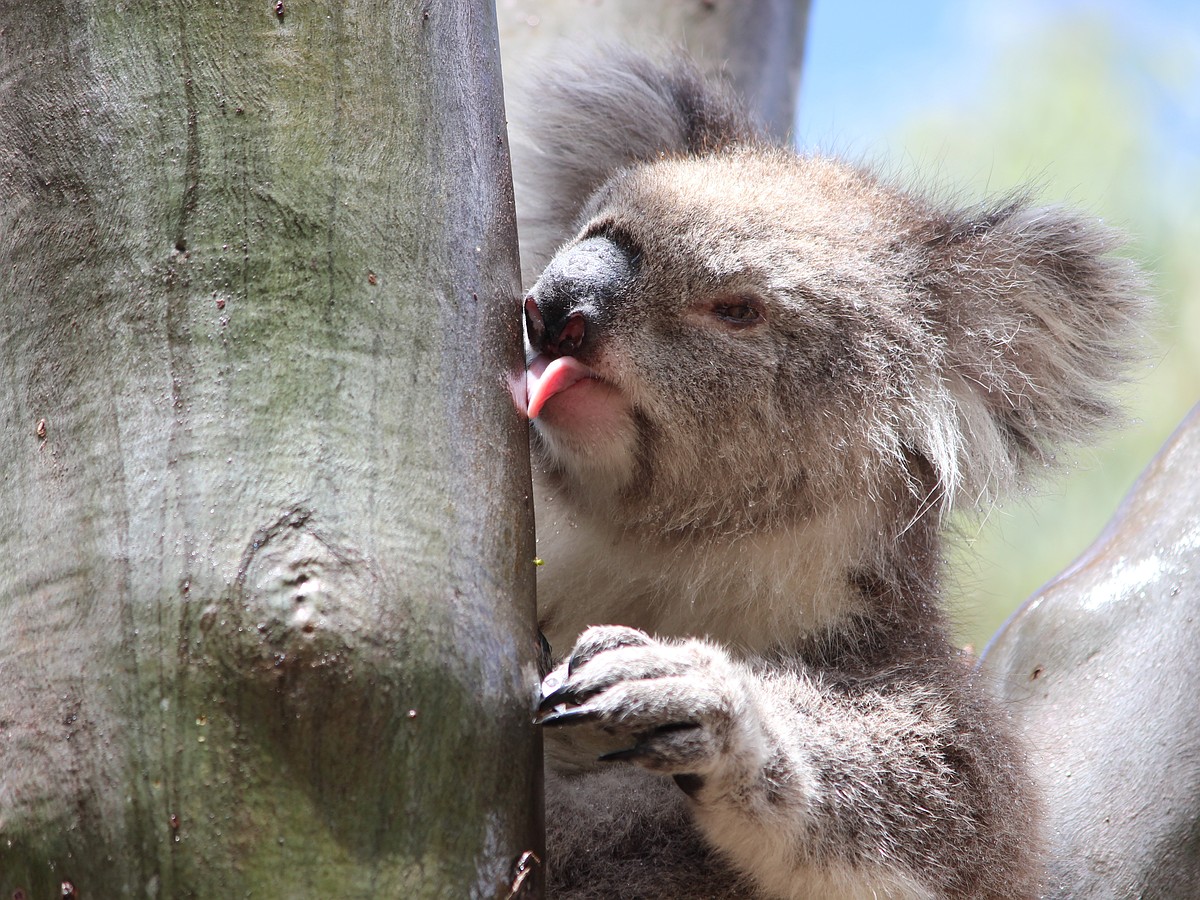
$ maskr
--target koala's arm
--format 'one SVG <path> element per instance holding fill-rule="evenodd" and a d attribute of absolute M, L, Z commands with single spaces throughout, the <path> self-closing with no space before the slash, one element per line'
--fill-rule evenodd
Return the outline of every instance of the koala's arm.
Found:
<path fill-rule="evenodd" d="M 615 747 L 602 760 L 631 762 L 672 777 L 690 798 L 695 820 L 710 843 L 769 896 L 1030 897 L 1035 891 L 1033 872 L 1014 867 L 1030 837 L 1004 831 L 1031 821 L 1011 807 L 1025 802 L 1019 783 L 1020 755 L 988 728 L 989 712 L 949 659 L 941 672 L 927 663 L 910 672 L 903 668 L 869 679 L 832 679 L 796 661 L 752 666 L 734 661 L 723 649 L 697 640 L 659 642 L 634 629 L 609 626 L 586 631 L 568 661 L 547 678 L 544 721 L 552 725 L 575 725 L 602 731 Z M 981 883 L 992 874 L 1004 883 Z"/>

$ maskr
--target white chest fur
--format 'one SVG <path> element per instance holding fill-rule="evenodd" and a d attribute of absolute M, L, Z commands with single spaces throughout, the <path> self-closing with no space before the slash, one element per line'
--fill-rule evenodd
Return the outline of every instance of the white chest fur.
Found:
<path fill-rule="evenodd" d="M 553 498 L 538 490 L 536 505 L 538 553 L 543 562 L 538 573 L 539 620 L 556 654 L 566 653 L 579 633 L 592 624 L 624 624 L 660 637 L 701 637 L 723 645 L 736 656 L 752 656 L 826 628 L 839 619 L 858 611 L 861 603 L 846 577 L 861 561 L 865 517 L 843 511 L 836 519 L 815 519 L 783 531 L 724 540 L 667 544 L 623 533 L 603 522 L 570 514 Z"/>

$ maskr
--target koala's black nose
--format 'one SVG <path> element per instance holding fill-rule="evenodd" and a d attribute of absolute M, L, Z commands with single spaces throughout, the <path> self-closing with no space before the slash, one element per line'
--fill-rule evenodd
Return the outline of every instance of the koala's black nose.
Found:
<path fill-rule="evenodd" d="M 573 311 L 560 323 L 555 323 L 549 331 L 534 296 L 530 295 L 525 302 L 526 327 L 531 345 L 538 350 L 552 356 L 565 356 L 574 355 L 581 347 L 587 334 L 587 320 L 584 314 L 578 310 Z"/>
<path fill-rule="evenodd" d="M 569 246 L 553 258 L 525 301 L 526 328 L 530 343 L 535 350 L 553 356 L 574 356 L 589 345 L 614 317 L 616 305 L 629 289 L 635 275 L 635 262 L 630 253 L 607 237 L 592 237 Z"/>

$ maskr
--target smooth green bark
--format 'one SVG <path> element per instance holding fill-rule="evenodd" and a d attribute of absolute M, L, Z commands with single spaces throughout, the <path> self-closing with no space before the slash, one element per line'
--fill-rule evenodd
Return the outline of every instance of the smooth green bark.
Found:
<path fill-rule="evenodd" d="M 55 897 L 65 879 L 83 896 L 433 897 L 506 896 L 515 858 L 535 846 L 537 750 L 528 715 L 536 679 L 525 434 L 507 385 L 521 367 L 515 245 L 494 18 L 484 4 L 465 2 L 97 2 L 0 4 L 0 451 L 3 457 L 0 546 L 0 896 Z"/>

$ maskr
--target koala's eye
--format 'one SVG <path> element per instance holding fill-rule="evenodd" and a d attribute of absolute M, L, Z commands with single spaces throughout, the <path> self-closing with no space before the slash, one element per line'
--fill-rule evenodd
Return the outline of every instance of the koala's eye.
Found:
<path fill-rule="evenodd" d="M 741 296 L 719 298 L 711 302 L 708 309 L 709 313 L 724 324 L 736 327 L 745 327 L 757 324 L 764 320 L 764 314 L 761 302 L 754 298 Z"/>

